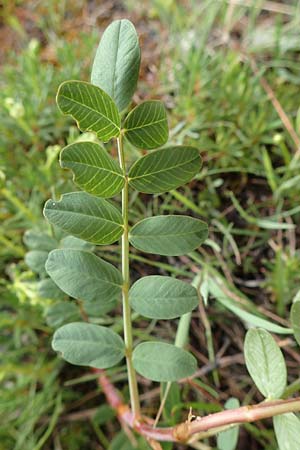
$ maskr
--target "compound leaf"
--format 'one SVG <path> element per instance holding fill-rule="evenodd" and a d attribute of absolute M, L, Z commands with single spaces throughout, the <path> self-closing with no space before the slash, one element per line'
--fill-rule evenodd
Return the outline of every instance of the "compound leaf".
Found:
<path fill-rule="evenodd" d="M 287 381 L 287 372 L 284 358 L 280 349 L 270 333 L 261 328 L 253 328 L 248 331 L 246 335 L 244 347 L 245 360 L 248 371 L 250 374 L 259 391 L 268 399 L 277 399 L 281 397 L 285 389 Z"/>
<path fill-rule="evenodd" d="M 175 381 L 192 375 L 196 371 L 197 367 L 196 360 L 193 355 L 182 349 L 170 344 L 159 342 L 145 342 L 138 345 L 133 352 L 133 364 L 137 372 L 143 376 L 151 380 L 160 382 Z"/>
<path fill-rule="evenodd" d="M 207 224 L 198 219 L 186 216 L 168 215 L 170 216 L 157 216 L 144 219 L 136 224 L 131 230 L 129 236 L 129 240 L 134 247 L 142 251 L 162 255 L 173 256 L 185 254 L 190 252 L 201 245 L 207 239 L 208 233 L 208 229 Z"/>
<path fill-rule="evenodd" d="M 74 182 L 85 191 L 91 194 L 102 197 L 112 197 L 121 191 L 124 185 L 124 177 L 120 167 L 109 155 L 106 150 L 96 143 L 90 142 L 77 142 L 66 147 L 61 151 L 60 160 L 61 167 L 71 169 L 74 174 Z"/>
<path fill-rule="evenodd" d="M 117 364 L 124 356 L 124 344 L 120 336 L 110 329 L 102 326 L 78 322 L 74 322 L 63 326 L 56 331 L 53 336 L 52 345 L 53 350 L 61 352 L 64 360 L 72 364 L 79 365 L 88 366 L 102 369 L 111 367 Z"/>
<path fill-rule="evenodd" d="M 119 210 L 106 200 L 92 196 L 84 192 L 75 192 L 62 195 L 61 200 L 59 201 L 48 200 L 45 205 L 44 214 L 48 221 L 54 225 L 75 236 L 95 244 L 103 245 L 112 243 L 118 240 L 123 233 L 123 221 L 122 216 Z"/>
<path fill-rule="evenodd" d="M 198 296 L 196 288 L 188 283 L 165 276 L 148 276 L 140 279 L 134 283 L 129 292 L 129 296 L 132 308 L 137 312 L 145 317 L 159 319 L 173 319 L 193 310 L 198 304 Z"/>
<path fill-rule="evenodd" d="M 120 294 L 122 285 L 122 278 L 121 274 L 117 268 L 93 254 L 85 251 L 69 249 L 60 249 L 50 252 L 46 265 L 46 270 L 51 278 L 60 289 L 68 295 L 76 299 L 88 302 L 95 302 L 100 301 L 105 305 L 113 304 Z"/>
<path fill-rule="evenodd" d="M 201 158 L 197 149 L 192 147 L 184 146 L 176 146 L 158 150 L 146 155 L 138 160 L 131 168 L 129 172 L 129 182 L 132 187 L 141 192 L 152 194 L 165 192 L 178 187 L 190 181 L 199 171 L 201 167 Z"/>
<path fill-rule="evenodd" d="M 106 142 L 112 138 L 118 136 L 120 132 L 120 116 L 116 105 L 108 94 L 98 87 L 86 82 L 72 80 L 64 82 L 60 85 L 57 95 L 57 104 L 63 114 L 72 116 L 78 124 L 78 127 L 83 131 L 91 131 L 95 132 L 100 140 Z"/>
<path fill-rule="evenodd" d="M 168 139 L 168 125 L 166 111 L 162 102 L 155 100 L 147 101 L 140 104 L 129 113 L 124 124 L 125 134 L 130 143 L 131 143 L 136 147 L 144 149 L 151 149 L 159 147 L 166 143 Z"/>
<path fill-rule="evenodd" d="M 93 65 L 91 76 L 91 82 L 108 93 L 115 102 L 120 112 L 123 111 L 130 103 L 135 90 L 138 78 L 140 63 L 140 51 L 137 33 L 132 23 L 125 19 L 113 21 L 103 34 L 97 50 Z"/>

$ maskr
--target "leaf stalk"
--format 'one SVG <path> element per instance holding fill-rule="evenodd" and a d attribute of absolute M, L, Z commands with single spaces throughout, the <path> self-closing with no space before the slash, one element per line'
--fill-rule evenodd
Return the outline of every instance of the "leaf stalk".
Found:
<path fill-rule="evenodd" d="M 132 333 L 131 310 L 129 300 L 130 277 L 129 264 L 129 240 L 128 235 L 129 231 L 128 220 L 129 198 L 128 193 L 129 188 L 126 167 L 123 144 L 122 134 L 121 133 L 118 139 L 117 139 L 119 162 L 124 174 L 125 182 L 122 192 L 122 211 L 124 227 L 124 232 L 122 236 L 121 250 L 122 254 L 122 275 L 123 279 L 122 294 L 123 317 L 125 352 L 127 368 L 130 397 L 132 412 L 136 419 L 140 418 L 140 405 L 136 374 L 132 361 L 133 342 Z"/>

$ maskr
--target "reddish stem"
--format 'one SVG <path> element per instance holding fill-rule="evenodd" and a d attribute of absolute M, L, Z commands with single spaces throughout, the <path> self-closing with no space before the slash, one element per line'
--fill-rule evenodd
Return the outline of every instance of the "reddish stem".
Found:
<path fill-rule="evenodd" d="M 159 428 L 154 428 L 152 419 L 145 417 L 135 420 L 129 406 L 124 404 L 118 392 L 106 376 L 104 371 L 95 369 L 95 372 L 100 374 L 98 381 L 111 407 L 117 411 L 118 418 L 121 423 L 125 424 L 133 429 L 141 435 L 148 439 L 160 441 L 187 442 L 193 435 L 210 430 L 228 425 L 234 424 L 251 422 L 281 414 L 300 411 L 300 397 L 294 399 L 284 400 L 265 401 L 256 405 L 245 406 L 230 410 L 225 410 L 221 412 L 202 417 L 197 416 L 195 420 L 181 423 L 173 427 Z"/>

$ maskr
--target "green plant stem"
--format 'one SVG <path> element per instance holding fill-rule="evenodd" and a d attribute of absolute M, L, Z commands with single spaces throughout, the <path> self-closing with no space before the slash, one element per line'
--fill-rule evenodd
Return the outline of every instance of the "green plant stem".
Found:
<path fill-rule="evenodd" d="M 126 172 L 126 167 L 123 148 L 122 135 L 117 139 L 118 145 L 118 149 L 119 161 L 125 177 L 125 184 L 122 193 L 122 212 L 124 224 L 124 232 L 122 236 L 122 269 L 123 283 L 122 292 L 123 314 L 124 337 L 129 388 L 132 410 L 134 417 L 139 418 L 140 416 L 140 406 L 138 389 L 135 369 L 134 369 L 132 361 L 133 343 L 132 333 L 131 310 L 129 302 L 130 273 L 129 270 L 129 254 L 128 223 L 128 180 Z"/>

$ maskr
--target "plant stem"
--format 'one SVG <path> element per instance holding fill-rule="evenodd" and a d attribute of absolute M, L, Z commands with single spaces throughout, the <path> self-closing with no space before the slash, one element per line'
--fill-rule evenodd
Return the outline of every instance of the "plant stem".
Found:
<path fill-rule="evenodd" d="M 154 428 L 153 423 L 150 418 L 143 418 L 142 422 L 135 418 L 128 405 L 124 404 L 119 394 L 108 379 L 103 370 L 95 369 L 95 373 L 99 373 L 98 381 L 103 390 L 109 404 L 117 411 L 120 422 L 132 428 L 142 436 L 159 441 L 166 441 L 187 443 L 194 438 L 202 439 L 216 434 L 237 424 L 244 424 L 273 417 L 277 415 L 300 411 L 300 397 L 286 400 L 281 400 L 265 401 L 255 405 L 243 406 L 235 409 L 222 411 L 202 417 L 198 416 L 195 420 L 191 421 L 188 420 L 173 427 L 159 428 Z"/>
<path fill-rule="evenodd" d="M 245 406 L 231 410 L 227 410 L 204 417 L 200 418 L 189 424 L 189 434 L 191 435 L 203 431 L 207 431 L 219 427 L 240 423 L 247 423 L 252 422 L 282 414 L 293 412 L 298 412 L 300 409 L 300 398 L 293 398 L 295 399 L 283 400 L 265 401 L 261 403 L 254 405 Z"/>
<path fill-rule="evenodd" d="M 122 211 L 124 226 L 124 232 L 122 236 L 122 272 L 123 282 L 122 291 L 123 313 L 124 338 L 129 388 L 131 405 L 133 414 L 137 419 L 140 417 L 140 406 L 136 374 L 132 361 L 133 342 L 132 335 L 131 311 L 129 301 L 130 274 L 129 271 L 129 250 L 128 227 L 128 178 L 126 172 L 126 167 L 123 147 L 122 134 L 117 140 L 118 144 L 118 152 L 120 165 L 123 171 L 125 179 L 125 184 L 122 193 Z"/>

